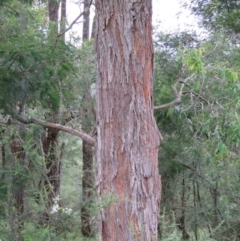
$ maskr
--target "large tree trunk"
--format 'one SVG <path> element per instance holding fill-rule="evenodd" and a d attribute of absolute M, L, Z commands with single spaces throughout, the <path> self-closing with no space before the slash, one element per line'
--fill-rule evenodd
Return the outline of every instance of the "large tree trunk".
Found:
<path fill-rule="evenodd" d="M 96 183 L 100 201 L 102 201 L 102 205 L 106 205 L 99 215 L 99 241 L 110 241 L 151 241 L 157 241 L 157 228 L 160 209 L 161 183 L 158 168 L 158 149 L 160 137 L 153 114 L 152 92 L 153 76 L 153 61 L 152 28 L 151 18 L 152 14 L 152 5 L 150 0 L 131 1 L 127 0 L 117 1 L 96 0 L 96 25 L 95 45 L 97 57 L 98 76 L 97 81 L 98 86 L 97 101 L 97 164 Z"/>

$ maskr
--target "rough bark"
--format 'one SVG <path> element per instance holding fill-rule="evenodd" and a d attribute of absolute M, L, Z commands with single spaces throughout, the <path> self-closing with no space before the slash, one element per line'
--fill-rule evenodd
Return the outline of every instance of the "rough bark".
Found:
<path fill-rule="evenodd" d="M 96 0 L 96 26 L 95 45 L 97 57 L 97 146 L 96 150 L 97 161 L 96 184 L 100 200 L 105 206 L 99 216 L 99 241 L 156 241 L 158 220 L 160 209 L 161 183 L 158 168 L 158 149 L 160 137 L 153 114 L 152 92 L 153 76 L 153 55 L 151 18 L 152 14 L 152 5 L 150 0 L 131 1 L 127 0 L 120 0 L 106 1 Z"/>

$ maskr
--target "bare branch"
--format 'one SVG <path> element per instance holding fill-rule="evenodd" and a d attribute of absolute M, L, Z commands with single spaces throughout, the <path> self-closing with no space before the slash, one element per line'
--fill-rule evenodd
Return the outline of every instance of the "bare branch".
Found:
<path fill-rule="evenodd" d="M 154 111 L 157 110 L 161 110 L 169 108 L 181 102 L 182 91 L 184 86 L 187 85 L 189 88 L 189 84 L 186 83 L 186 81 L 192 78 L 195 74 L 194 73 L 191 75 L 183 81 L 178 80 L 174 86 L 173 89 L 175 97 L 175 101 L 174 99 L 172 102 L 158 106 L 154 107 Z M 182 83 L 181 87 L 179 92 L 177 91 L 176 86 L 178 83 Z"/>
<path fill-rule="evenodd" d="M 62 31 L 59 33 L 58 34 L 56 38 L 55 45 L 57 44 L 61 36 L 63 35 L 72 28 L 75 23 L 84 15 L 84 13 L 90 9 L 92 2 L 92 0 L 91 0 L 88 7 L 82 12 L 76 17 L 78 18 L 74 18 L 76 19 L 70 24 L 68 28 L 67 28 L 63 31 Z"/>
<path fill-rule="evenodd" d="M 210 104 L 204 97 L 197 93 L 191 90 L 192 91 L 185 91 L 181 93 L 184 94 L 188 94 L 189 93 L 194 95 L 198 97 L 200 98 L 198 99 L 200 99 L 210 106 Z"/>
<path fill-rule="evenodd" d="M 96 141 L 95 140 L 94 138 L 87 134 L 83 132 L 77 130 L 70 127 L 65 126 L 63 125 L 52 123 L 46 122 L 35 118 L 31 118 L 32 122 L 36 123 L 45 127 L 54 128 L 73 135 L 78 137 L 92 145 L 94 145 Z"/>
<path fill-rule="evenodd" d="M 175 101 L 174 99 L 172 102 L 164 104 L 159 106 L 155 106 L 154 109 L 155 110 L 161 110 L 169 108 L 181 102 L 181 98 L 183 85 L 180 91 L 179 93 L 174 85 L 173 89 L 175 97 Z"/>
<path fill-rule="evenodd" d="M 35 118 L 29 118 L 29 119 L 24 116 L 13 114 L 13 117 L 17 120 L 22 123 L 27 124 L 35 123 L 40 125 L 44 127 L 50 128 L 54 128 L 70 134 L 78 137 L 90 144 L 93 145 L 94 145 L 96 141 L 95 140 L 92 136 L 88 134 L 77 130 L 70 127 L 54 123 L 46 122 L 42 120 Z"/>

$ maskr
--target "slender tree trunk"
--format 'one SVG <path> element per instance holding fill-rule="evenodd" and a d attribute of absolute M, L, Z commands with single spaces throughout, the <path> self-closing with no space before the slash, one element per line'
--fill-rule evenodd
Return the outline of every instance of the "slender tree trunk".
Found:
<path fill-rule="evenodd" d="M 196 209 L 197 211 L 197 206 L 196 202 L 197 198 L 196 193 L 196 187 L 194 179 L 193 182 L 193 198 L 194 212 L 195 212 L 194 217 L 194 232 L 195 240 L 198 241 L 198 223 Z"/>
<path fill-rule="evenodd" d="M 89 39 L 89 34 L 90 18 L 90 11 L 89 6 L 90 0 L 84 0 L 84 7 L 83 22 L 83 28 L 82 37 L 83 41 Z"/>
<path fill-rule="evenodd" d="M 5 143 L 1 143 L 1 168 L 2 173 L 0 177 L 0 216 L 5 218 L 7 212 L 6 207 L 5 205 L 7 204 L 8 192 L 7 178 L 6 171 L 7 166 L 6 159 L 6 147 Z M 6 131 L 4 130 L 2 131 L 1 132 L 0 141 L 2 142 L 3 137 L 1 136 L 6 135 Z"/>
<path fill-rule="evenodd" d="M 152 86 L 153 82 L 153 60 L 152 27 L 151 19 L 152 15 L 152 6 L 151 1 L 147 0 L 132 1 L 126 0 L 119 1 L 115 0 L 109 1 L 96 0 L 96 26 L 95 45 L 98 70 L 97 89 L 97 163 L 96 183 L 100 201 L 105 205 L 99 216 L 99 241 L 156 241 L 158 221 L 160 210 L 161 182 L 158 167 L 158 149 L 160 137 L 153 114 Z"/>
<path fill-rule="evenodd" d="M 94 235 L 93 223 L 91 222 L 92 218 L 91 211 L 91 204 L 93 201 L 94 176 L 93 163 L 93 158 L 94 154 L 92 145 L 91 145 L 83 140 L 82 144 L 83 160 L 83 167 L 82 190 L 82 196 L 83 206 L 81 210 L 81 229 L 83 236 L 90 237 Z M 90 0 L 84 0 L 84 11 L 83 20 L 84 18 L 83 26 L 82 37 L 84 41 L 89 39 L 89 27 L 90 27 L 89 23 L 90 11 L 86 10 L 89 6 Z M 90 131 L 95 120 L 91 120 L 91 116 L 86 108 L 90 108 L 92 106 L 86 106 L 84 110 L 84 119 L 82 127 L 84 132 L 88 133 Z M 87 90 L 87 93 L 83 97 L 83 101 L 87 103 L 92 103 L 93 101 L 91 95 L 89 94 L 90 90 Z"/>
<path fill-rule="evenodd" d="M 92 25 L 91 38 L 92 39 L 96 38 L 95 37 L 96 27 L 96 16 L 94 16 Z"/>
<path fill-rule="evenodd" d="M 58 32 L 58 26 L 59 14 L 58 9 L 59 11 L 59 0 L 48 0 L 48 12 L 50 24 L 50 27 L 49 38 L 53 40 L 55 39 L 56 35 Z"/>
<path fill-rule="evenodd" d="M 61 22 L 60 29 L 62 33 L 66 28 L 66 0 L 62 0 L 61 3 Z M 65 32 L 62 37 L 64 42 L 65 42 Z"/>
<path fill-rule="evenodd" d="M 43 224 L 48 224 L 50 219 L 50 212 L 52 207 L 54 203 L 54 199 L 59 195 L 60 186 L 61 170 L 61 161 L 58 157 L 56 152 L 58 137 L 59 130 L 52 128 L 46 128 L 46 134 L 42 138 L 42 146 L 44 154 L 47 173 L 43 180 L 40 181 L 39 185 L 39 189 L 45 190 L 46 194 L 46 207 L 43 214 L 43 220 L 41 220 Z M 59 9 L 59 0 L 48 0 L 48 10 L 50 23 L 55 23 L 53 30 L 51 27 L 49 30 L 49 38 L 55 38 L 58 32 L 58 21 L 59 17 L 58 13 Z M 53 122 L 59 115 L 58 109 L 57 111 L 53 112 L 49 115 L 48 114 L 49 119 Z M 64 17 L 64 13 L 66 10 L 66 5 L 64 6 L 64 0 L 63 0 L 61 13 L 61 17 Z"/>
<path fill-rule="evenodd" d="M 43 215 L 43 220 L 42 220 L 45 224 L 49 222 L 49 215 L 52 207 L 54 203 L 54 198 L 56 198 L 60 193 L 60 184 L 61 166 L 61 162 L 58 157 L 56 151 L 58 134 L 59 132 L 60 131 L 53 128 L 48 128 L 46 137 L 42 139 L 42 145 L 45 157 L 45 159 L 47 174 L 44 180 L 43 181 L 43 186 L 46 193 L 46 208 Z"/>
<path fill-rule="evenodd" d="M 81 210 L 81 230 L 83 235 L 87 237 L 90 237 L 94 235 L 94 230 L 92 221 L 91 206 L 94 196 L 94 179 L 93 160 L 94 152 L 93 154 L 93 149 L 92 145 L 83 140 L 82 144 L 83 162 L 83 167 L 82 190 L 82 196 L 83 206 Z M 91 109 L 91 103 L 93 102 L 92 98 L 90 94 L 85 94 L 82 101 L 86 102 L 86 106 L 84 110 L 82 128 L 84 132 L 89 133 L 92 128 L 93 124 L 95 120 L 93 118 L 92 120 Z M 89 92 L 89 90 L 86 91 Z"/>
<path fill-rule="evenodd" d="M 210 189 L 211 194 L 213 199 L 213 222 L 212 226 L 213 224 L 213 229 L 216 229 L 218 225 L 219 221 L 218 214 L 218 182 L 216 182 L 215 187 L 211 188 Z"/>
<path fill-rule="evenodd" d="M 24 215 L 24 194 L 26 182 L 27 175 L 26 170 L 25 155 L 25 151 L 22 143 L 23 139 L 19 137 L 24 135 L 24 128 L 25 130 L 24 124 L 17 123 L 18 131 L 18 136 L 14 137 L 11 143 L 11 150 L 13 161 L 13 170 L 14 170 L 12 178 L 10 197 L 9 214 L 10 233 L 9 236 L 10 240 L 19 241 L 23 241 L 22 231 L 24 226 L 23 213 Z M 17 108 L 20 114 L 24 114 L 25 108 L 23 103 L 17 102 Z"/>
<path fill-rule="evenodd" d="M 178 221 L 178 226 L 182 233 L 182 236 L 183 240 L 187 240 L 191 237 L 190 236 L 187 232 L 186 228 L 185 219 L 186 202 L 186 198 L 185 195 L 186 191 L 185 182 L 185 176 L 183 171 L 182 184 L 182 189 L 181 198 L 182 208 L 182 212 L 181 216 Z"/>
<path fill-rule="evenodd" d="M 1 149 L 2 163 L 2 168 L 3 172 L 2 170 L 2 175 L 1 178 L 3 182 L 5 179 L 5 171 L 4 171 L 6 168 L 6 155 L 5 144 L 3 144 L 1 145 Z"/>
<path fill-rule="evenodd" d="M 93 169 L 93 146 L 88 143 L 84 141 L 83 140 L 82 146 L 83 144 L 83 169 L 82 190 L 82 194 L 83 206 L 81 210 L 81 226 L 82 234 L 87 237 L 90 237 L 94 235 L 93 224 L 94 223 L 91 223 L 92 218 L 91 211 L 91 205 L 90 205 L 93 201 L 94 176 Z"/>
<path fill-rule="evenodd" d="M 59 4 L 58 0 L 48 0 L 48 6 L 49 16 L 49 20 L 56 23 L 58 22 L 58 16 Z"/>

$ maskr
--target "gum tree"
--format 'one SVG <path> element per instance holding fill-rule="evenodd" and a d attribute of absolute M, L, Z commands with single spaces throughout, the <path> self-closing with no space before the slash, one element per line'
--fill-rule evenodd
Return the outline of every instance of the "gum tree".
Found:
<path fill-rule="evenodd" d="M 95 43 L 97 66 L 97 147 L 96 151 L 97 161 L 97 168 L 96 181 L 99 197 L 102 202 L 109 201 L 99 216 L 99 240 L 109 241 L 116 240 L 142 240 L 149 241 L 157 240 L 157 229 L 161 189 L 161 185 L 158 167 L 158 147 L 161 138 L 154 119 L 152 97 L 153 69 L 152 21 L 152 4 L 150 0 L 132 1 L 125 0 L 104 1 L 96 0 L 96 28 Z"/>

